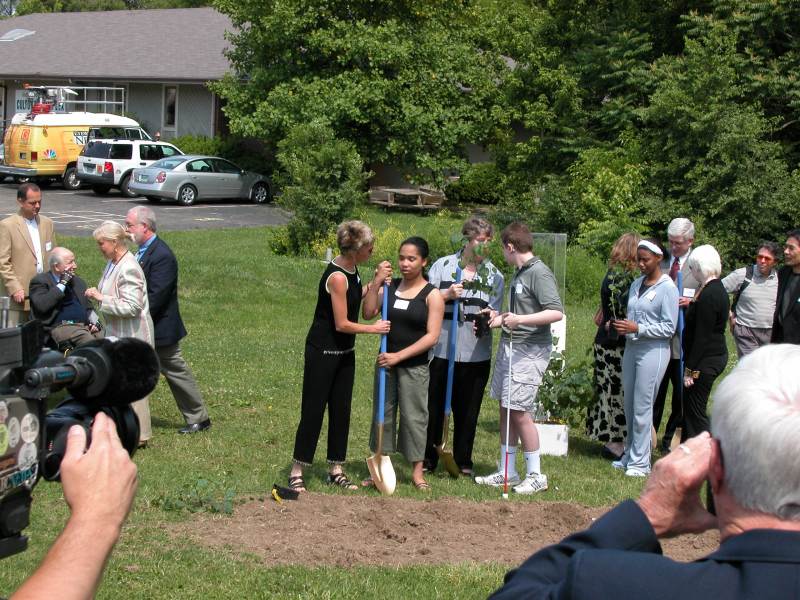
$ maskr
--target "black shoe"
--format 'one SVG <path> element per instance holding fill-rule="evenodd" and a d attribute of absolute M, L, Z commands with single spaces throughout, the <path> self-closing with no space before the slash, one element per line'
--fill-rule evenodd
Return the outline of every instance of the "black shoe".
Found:
<path fill-rule="evenodd" d="M 187 425 L 179 430 L 178 433 L 182 434 L 186 434 L 195 433 L 207 430 L 211 427 L 211 422 L 209 418 L 201 422 Z"/>

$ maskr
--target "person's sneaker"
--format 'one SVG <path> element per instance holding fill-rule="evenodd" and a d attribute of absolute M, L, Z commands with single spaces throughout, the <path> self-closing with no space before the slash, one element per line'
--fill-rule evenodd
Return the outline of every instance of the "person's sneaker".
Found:
<path fill-rule="evenodd" d="M 539 492 L 548 490 L 548 485 L 547 476 L 543 474 L 533 473 L 526 476 L 524 480 L 518 485 L 513 488 L 513 492 L 520 494 L 533 494 Z"/>
<path fill-rule="evenodd" d="M 494 487 L 501 487 L 504 485 L 505 477 L 503 469 L 485 476 L 476 476 L 474 479 L 475 483 L 482 485 L 488 485 Z M 509 473 L 508 478 L 508 484 L 513 485 L 518 484 L 520 481 L 519 477 L 517 473 Z"/>
<path fill-rule="evenodd" d="M 619 470 L 625 470 L 626 468 L 625 464 L 623 463 L 621 459 L 620 460 L 616 460 L 611 463 L 611 465 L 614 469 Z"/>
<path fill-rule="evenodd" d="M 647 477 L 648 472 L 634 467 L 630 467 L 625 471 L 625 475 L 629 477 Z"/>

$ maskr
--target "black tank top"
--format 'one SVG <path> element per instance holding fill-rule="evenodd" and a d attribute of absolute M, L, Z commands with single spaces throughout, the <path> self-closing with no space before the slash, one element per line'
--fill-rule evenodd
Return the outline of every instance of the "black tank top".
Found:
<path fill-rule="evenodd" d="M 413 299 L 397 298 L 396 292 L 401 279 L 393 279 L 389 289 L 388 304 L 388 319 L 391 323 L 391 328 L 387 340 L 387 352 L 397 352 L 411 345 L 424 336 L 427 330 L 428 307 L 425 299 L 435 287 L 428 282 Z M 422 365 L 428 363 L 428 355 L 427 351 L 409 358 L 396 366 L 410 367 Z"/>
<path fill-rule="evenodd" d="M 338 272 L 343 273 L 347 279 L 346 299 L 347 303 L 347 319 L 352 322 L 358 322 L 358 315 L 362 297 L 361 281 L 357 269 L 351 273 L 340 267 L 331 261 L 322 275 L 318 288 L 318 298 L 312 323 L 306 339 L 307 343 L 321 350 L 342 351 L 352 351 L 355 344 L 355 334 L 349 334 L 336 331 L 331 298 L 326 286 L 331 274 Z"/>

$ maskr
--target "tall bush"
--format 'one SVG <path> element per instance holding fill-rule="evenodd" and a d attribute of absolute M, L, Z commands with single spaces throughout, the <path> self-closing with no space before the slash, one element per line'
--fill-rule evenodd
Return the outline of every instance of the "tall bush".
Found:
<path fill-rule="evenodd" d="M 282 171 L 278 178 L 284 190 L 278 200 L 280 204 L 293 212 L 293 217 L 288 225 L 289 249 L 296 253 L 307 253 L 317 239 L 326 236 L 330 230 L 349 215 L 357 202 L 364 199 L 366 181 L 370 174 L 363 171 L 363 161 L 352 143 L 336 138 L 331 128 L 323 122 L 313 121 L 292 128 L 286 138 L 279 143 L 277 159 Z"/>

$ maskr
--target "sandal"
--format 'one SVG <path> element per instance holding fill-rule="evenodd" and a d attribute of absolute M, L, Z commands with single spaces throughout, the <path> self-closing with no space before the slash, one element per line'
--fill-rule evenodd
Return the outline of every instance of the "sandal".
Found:
<path fill-rule="evenodd" d="M 350 481 L 344 472 L 340 472 L 335 474 L 329 473 L 328 476 L 327 481 L 329 485 L 340 487 L 347 490 L 357 490 L 358 486 L 354 483 Z"/>
<path fill-rule="evenodd" d="M 414 482 L 413 484 L 416 489 L 420 491 L 427 492 L 431 491 L 431 487 L 428 483 L 428 482 L 423 480 L 423 481 L 418 482 Z"/>
<path fill-rule="evenodd" d="M 290 476 L 288 479 L 288 488 L 294 491 L 299 492 L 305 492 L 306 490 L 305 483 L 302 475 L 297 476 Z"/>

